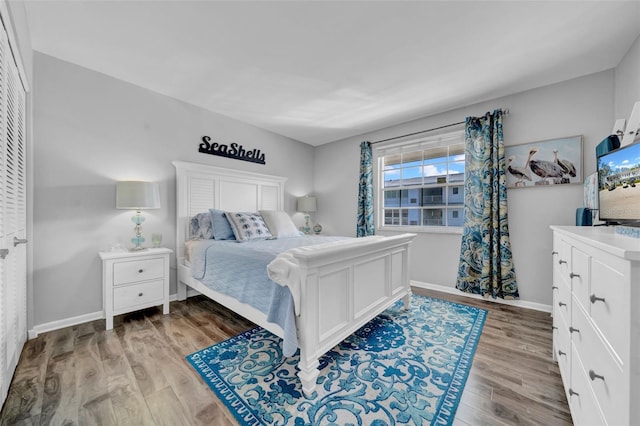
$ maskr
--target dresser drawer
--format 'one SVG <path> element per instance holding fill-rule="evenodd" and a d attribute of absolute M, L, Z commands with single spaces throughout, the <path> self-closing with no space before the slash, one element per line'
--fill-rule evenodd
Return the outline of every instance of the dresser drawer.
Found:
<path fill-rule="evenodd" d="M 153 302 L 163 303 L 164 287 L 164 280 L 157 280 L 131 285 L 118 287 L 113 289 L 113 310 L 116 311 L 124 310 L 143 305 L 153 306 Z"/>
<path fill-rule="evenodd" d="M 596 399 L 589 385 L 589 380 L 580 361 L 578 354 L 574 346 L 571 370 L 571 385 L 567 391 L 567 396 L 573 420 L 575 425 L 584 425 L 593 426 L 606 424 L 603 418 Z"/>
<path fill-rule="evenodd" d="M 151 258 L 153 259 L 148 259 L 125 261 L 113 263 L 113 277 L 114 285 L 118 285 L 142 281 L 161 278 L 164 276 L 164 262 L 163 258 Z"/>
<path fill-rule="evenodd" d="M 554 316 L 558 315 L 562 316 L 563 320 L 567 325 L 571 324 L 571 311 L 572 307 L 571 302 L 571 294 L 570 290 L 562 280 L 557 286 L 558 287 L 556 295 L 554 299 L 554 304 L 553 308 L 554 312 Z"/>
<path fill-rule="evenodd" d="M 625 381 L 622 365 L 615 359 L 608 349 L 608 345 L 604 342 L 588 320 L 585 312 L 580 308 L 573 307 L 573 327 L 578 331 L 574 331 L 571 336 L 576 352 L 580 354 L 581 362 L 587 376 L 587 380 L 596 398 L 604 416 L 608 424 L 615 425 L 629 424 L 628 413 L 625 409 L 628 405 L 629 389 Z"/>
<path fill-rule="evenodd" d="M 554 323 L 556 327 L 556 338 L 554 342 L 554 348 L 555 352 L 554 355 L 558 363 L 558 365 L 564 384 L 570 384 L 570 373 L 571 342 L 568 327 L 561 315 L 556 316 L 558 317 L 554 317 Z"/>
<path fill-rule="evenodd" d="M 588 311 L 590 303 L 589 299 L 590 293 L 589 285 L 590 283 L 590 267 L 589 269 L 590 256 L 582 251 L 574 247 L 572 251 L 571 270 L 568 277 L 571 283 L 572 292 L 576 295 L 580 304 Z"/>
<path fill-rule="evenodd" d="M 561 239 L 559 245 L 559 254 L 557 259 L 558 269 L 559 275 L 562 281 L 571 288 L 571 283 L 569 279 L 569 273 L 571 272 L 572 246 L 565 240 Z"/>
<path fill-rule="evenodd" d="M 590 317 L 602 334 L 603 338 L 609 343 L 616 354 L 625 363 L 629 361 L 625 355 L 628 351 L 629 341 L 630 314 L 629 309 L 631 302 L 629 298 L 630 291 L 628 278 L 625 277 L 622 265 L 617 265 L 613 259 L 593 259 L 591 263 L 591 295 L 593 295 L 593 302 L 590 301 Z"/>

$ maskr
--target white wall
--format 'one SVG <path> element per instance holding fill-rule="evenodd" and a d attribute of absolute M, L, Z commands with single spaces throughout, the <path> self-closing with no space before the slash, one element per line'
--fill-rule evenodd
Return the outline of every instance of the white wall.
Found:
<path fill-rule="evenodd" d="M 359 143 L 364 140 L 374 141 L 461 121 L 467 116 L 478 116 L 498 108 L 508 108 L 511 112 L 504 120 L 504 139 L 507 146 L 567 136 L 583 135 L 583 155 L 585 176 L 595 172 L 595 147 L 610 131 L 613 125 L 614 97 L 614 72 L 611 70 L 528 91 L 413 121 L 408 123 L 325 145 L 316 148 L 314 181 L 318 205 L 317 219 L 329 233 L 355 235 L 359 155 Z M 583 204 L 583 185 L 568 185 L 559 187 L 511 189 L 508 194 L 510 230 L 514 260 L 521 300 L 546 305 L 551 305 L 551 239 L 550 224 L 573 225 L 575 221 L 575 209 Z M 451 288 L 455 287 L 461 238 L 458 234 L 420 233 L 414 241 L 412 252 L 411 279 Z"/>
<path fill-rule="evenodd" d="M 288 177 L 285 205 L 290 214 L 295 212 L 295 197 L 310 193 L 313 186 L 313 147 L 301 143 L 112 78 L 36 52 L 34 56 L 35 76 L 35 190 L 34 231 L 36 239 L 34 269 L 34 298 L 35 326 L 97 312 L 102 310 L 101 264 L 97 252 L 119 242 L 127 247 L 133 233 L 132 212 L 115 209 L 115 184 L 117 180 L 135 179 L 160 182 L 162 209 L 144 212 L 143 232 L 148 242 L 151 232 L 163 233 L 163 246 L 175 249 L 175 171 L 170 161 L 183 160 Z M 260 148 L 266 156 L 266 165 L 262 165 L 199 153 L 198 146 L 203 135 L 210 135 L 214 141 L 242 143 L 246 148 Z M 173 264 L 171 293 L 175 292 L 175 264 Z M 302 215 L 296 214 L 293 218 L 302 224 Z"/>
<path fill-rule="evenodd" d="M 640 101 L 640 37 L 638 37 L 630 49 L 620 63 L 615 69 L 615 117 L 620 118 L 629 119 L 634 103 Z"/>

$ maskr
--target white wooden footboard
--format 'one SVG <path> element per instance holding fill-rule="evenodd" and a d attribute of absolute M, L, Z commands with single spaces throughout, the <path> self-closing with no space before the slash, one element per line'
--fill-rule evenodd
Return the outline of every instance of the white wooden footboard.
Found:
<path fill-rule="evenodd" d="M 409 307 L 411 292 L 409 275 L 409 252 L 410 242 L 416 234 L 402 234 L 397 236 L 383 238 L 367 245 L 328 249 L 294 254 L 299 266 L 301 283 L 300 306 L 300 314 L 297 319 L 298 335 L 300 349 L 299 374 L 304 394 L 310 398 L 314 392 L 318 373 L 318 358 L 401 298 L 404 298 L 405 309 Z"/>

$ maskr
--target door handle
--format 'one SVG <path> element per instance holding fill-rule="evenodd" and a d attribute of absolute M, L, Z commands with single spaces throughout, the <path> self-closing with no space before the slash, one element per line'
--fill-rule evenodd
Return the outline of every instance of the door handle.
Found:
<path fill-rule="evenodd" d="M 0 259 L 5 259 L 8 254 L 9 254 L 9 249 L 5 249 L 0 249 Z"/>
<path fill-rule="evenodd" d="M 29 241 L 26 239 L 19 239 L 16 237 L 13 238 L 13 243 L 14 247 L 20 244 L 25 244 Z"/>

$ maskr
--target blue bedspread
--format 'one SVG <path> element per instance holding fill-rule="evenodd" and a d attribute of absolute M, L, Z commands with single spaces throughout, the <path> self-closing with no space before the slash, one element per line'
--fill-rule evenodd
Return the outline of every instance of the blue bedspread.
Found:
<path fill-rule="evenodd" d="M 211 289 L 232 297 L 243 303 L 247 303 L 267 316 L 267 321 L 278 325 L 284 330 L 283 347 L 283 355 L 292 356 L 298 347 L 293 300 L 289 289 L 275 283 L 268 277 L 266 266 L 280 253 L 289 249 L 341 240 L 346 237 L 301 236 L 269 240 L 259 240 L 240 243 L 232 240 L 204 240 L 191 255 L 191 275 Z"/>

